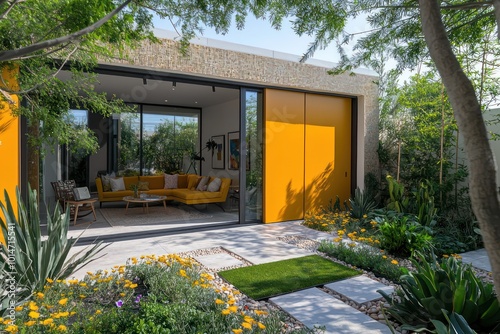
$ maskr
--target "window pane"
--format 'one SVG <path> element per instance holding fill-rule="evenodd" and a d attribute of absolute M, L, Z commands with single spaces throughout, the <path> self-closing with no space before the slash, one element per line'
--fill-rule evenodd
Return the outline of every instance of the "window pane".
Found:
<path fill-rule="evenodd" d="M 246 211 L 245 216 L 247 220 L 262 220 L 262 179 L 263 175 L 262 166 L 263 162 L 262 147 L 262 94 L 257 92 L 246 92 L 246 139 L 247 145 L 246 200 Z"/>

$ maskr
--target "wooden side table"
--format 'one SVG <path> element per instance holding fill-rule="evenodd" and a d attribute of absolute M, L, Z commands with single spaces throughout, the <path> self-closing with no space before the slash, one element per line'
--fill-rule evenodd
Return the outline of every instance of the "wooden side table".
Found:
<path fill-rule="evenodd" d="M 78 217 L 78 214 L 79 210 L 82 211 L 87 211 L 91 210 L 95 219 L 92 221 L 96 221 L 96 214 L 94 208 L 94 203 L 98 200 L 96 199 L 88 199 L 86 200 L 82 200 L 78 201 L 74 200 L 69 200 L 65 201 L 65 205 L 69 205 L 69 206 L 74 208 L 74 220 L 73 218 L 74 224 L 72 225 L 76 225 L 76 221 Z"/>

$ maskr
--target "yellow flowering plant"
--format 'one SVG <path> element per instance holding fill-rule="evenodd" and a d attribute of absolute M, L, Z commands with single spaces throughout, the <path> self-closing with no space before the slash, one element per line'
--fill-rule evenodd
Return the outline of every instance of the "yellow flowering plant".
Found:
<path fill-rule="evenodd" d="M 281 321 L 282 315 L 275 311 L 251 309 L 237 303 L 241 293 L 225 285 L 218 289 L 213 282 L 215 278 L 213 274 L 202 271 L 192 259 L 171 255 L 158 256 L 148 255 L 130 259 L 125 265 L 118 265 L 107 271 L 88 272 L 83 279 L 54 280 L 47 279 L 42 290 L 34 293 L 31 298 L 17 309 L 15 324 L 8 321 L 0 322 L 0 332 L 33 334 L 38 333 L 132 333 L 157 331 L 160 323 L 163 329 L 176 333 L 185 332 L 186 324 L 192 329 L 189 333 L 281 333 L 283 329 Z"/>

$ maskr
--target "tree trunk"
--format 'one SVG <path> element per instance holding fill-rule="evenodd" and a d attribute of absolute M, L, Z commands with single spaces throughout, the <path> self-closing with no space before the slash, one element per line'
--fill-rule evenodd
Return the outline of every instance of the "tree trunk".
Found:
<path fill-rule="evenodd" d="M 432 0 L 419 0 L 420 11 L 423 33 L 431 56 L 439 72 L 447 91 L 457 122 L 458 127 L 464 138 L 466 152 L 470 167 L 469 186 L 472 206 L 479 223 L 485 247 L 491 263 L 494 282 L 496 291 L 500 291 L 500 248 L 498 244 L 500 237 L 500 200 L 496 183 L 496 174 L 494 160 L 481 110 L 472 84 L 463 71 L 453 52 L 442 21 L 438 1 Z"/>

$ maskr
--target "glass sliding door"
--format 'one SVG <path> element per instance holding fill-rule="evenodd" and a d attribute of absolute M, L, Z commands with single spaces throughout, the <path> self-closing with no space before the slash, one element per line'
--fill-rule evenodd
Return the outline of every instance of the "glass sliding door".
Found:
<path fill-rule="evenodd" d="M 143 108 L 143 127 L 142 145 L 143 175 L 152 175 L 160 172 L 169 173 L 178 173 L 186 170 L 189 166 L 188 162 L 190 157 L 194 154 L 199 142 L 199 114 L 198 110 L 187 109 L 185 110 L 173 110 L 177 108 L 169 108 L 144 105 Z"/>
<path fill-rule="evenodd" d="M 199 109 L 182 108 L 148 105 L 137 105 L 137 112 L 131 113 L 122 113 L 116 117 L 118 120 L 117 125 L 114 129 L 117 144 L 112 143 L 112 147 L 118 160 L 117 168 L 112 164 L 114 171 L 121 175 L 154 175 L 160 173 L 174 173 L 185 172 L 190 166 L 191 158 L 195 153 L 199 144 Z"/>
<path fill-rule="evenodd" d="M 262 221 L 262 207 L 263 163 L 262 118 L 262 92 L 245 90 L 244 102 L 246 149 L 246 158 L 245 166 L 241 166 L 243 172 L 244 168 L 246 176 L 244 200 L 245 208 L 245 221 Z"/>
<path fill-rule="evenodd" d="M 141 116 L 139 111 L 134 113 L 121 113 L 119 116 L 119 120 L 117 144 L 118 170 L 114 171 L 121 175 L 128 176 L 135 175 L 139 175 L 140 167 L 140 149 L 141 127 Z"/>
<path fill-rule="evenodd" d="M 62 160 L 64 161 L 62 174 L 63 179 L 70 179 L 74 180 L 78 186 L 88 186 L 88 154 L 83 150 L 74 150 L 70 145 L 63 145 Z M 83 129 L 88 127 L 88 110 L 77 110 L 73 109 L 68 112 L 68 117 L 66 121 L 78 130 Z"/>

